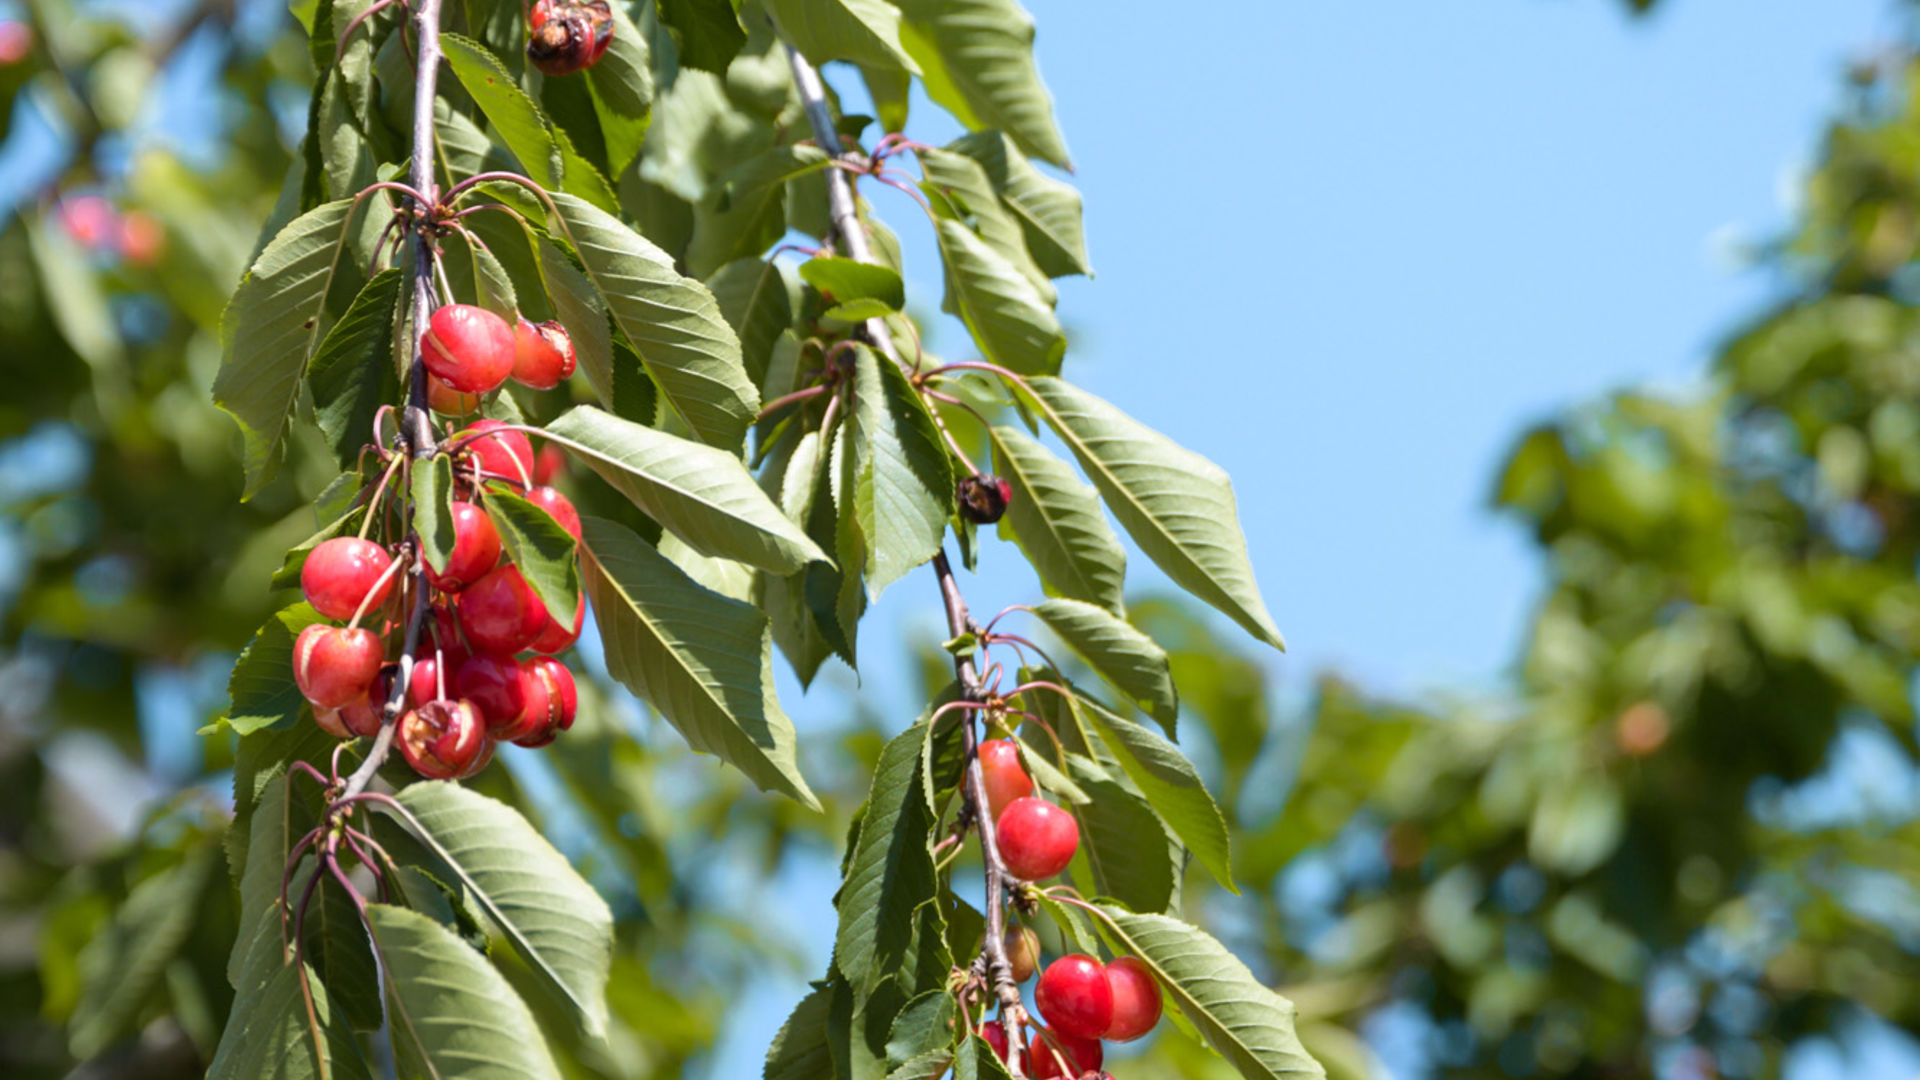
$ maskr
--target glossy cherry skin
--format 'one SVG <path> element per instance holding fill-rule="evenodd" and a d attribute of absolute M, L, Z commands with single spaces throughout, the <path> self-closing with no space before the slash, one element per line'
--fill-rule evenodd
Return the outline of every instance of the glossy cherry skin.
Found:
<path fill-rule="evenodd" d="M 554 321 L 534 323 L 522 317 L 515 328 L 516 356 L 512 374 L 513 379 L 534 389 L 551 389 L 572 375 L 577 364 L 570 336 L 562 325 Z"/>
<path fill-rule="evenodd" d="M 980 1035 L 990 1046 L 1003 1063 L 1007 1060 L 1009 1046 L 1003 1025 L 998 1021 L 989 1021 L 981 1026 Z"/>
<path fill-rule="evenodd" d="M 548 486 L 565 471 L 566 456 L 559 446 L 548 442 L 540 448 L 536 455 L 533 475 L 534 483 L 540 486 Z"/>
<path fill-rule="evenodd" d="M 531 678 L 540 684 L 541 690 L 530 701 L 530 710 L 540 702 L 545 702 L 544 714 L 524 718 L 521 733 L 511 740 L 517 745 L 534 749 L 549 744 L 573 725 L 578 706 L 577 687 L 571 672 L 560 662 L 550 657 L 542 656 L 529 660 L 526 666 Z"/>
<path fill-rule="evenodd" d="M 482 403 L 482 395 L 463 393 L 453 388 L 431 374 L 427 378 L 427 394 L 429 409 L 446 416 L 468 416 L 478 411 Z"/>
<path fill-rule="evenodd" d="M 313 712 L 315 722 L 322 730 L 335 737 L 344 739 L 354 737 L 355 733 L 347 727 L 340 709 L 326 708 L 315 706 Z"/>
<path fill-rule="evenodd" d="M 457 618 L 451 607 L 436 603 L 432 608 L 433 622 L 421 644 L 423 655 L 433 657 L 436 649 L 450 676 L 471 654 L 459 631 Z"/>
<path fill-rule="evenodd" d="M 999 851 L 1009 871 L 1017 877 L 1030 881 L 1053 877 L 1070 863 L 1077 846 L 1079 835 L 1078 824 L 1068 811 L 1035 797 L 1024 797 L 1012 801 L 997 819 L 997 842 Z"/>
<path fill-rule="evenodd" d="M 499 560 L 501 543 L 497 530 L 481 506 L 462 500 L 454 500 L 450 505 L 454 529 L 454 544 L 444 572 L 437 572 L 428 564 L 426 571 L 430 583 L 441 592 L 460 592 L 492 570 Z"/>
<path fill-rule="evenodd" d="M 497 430 L 506 427 L 503 422 L 484 418 L 471 424 L 455 437 L 463 441 L 463 450 L 477 462 L 484 478 L 500 479 L 524 489 L 532 478 L 534 459 L 530 441 L 524 433 L 516 430 Z M 476 434 L 483 436 L 469 440 L 465 437 Z"/>
<path fill-rule="evenodd" d="M 1031 795 L 1034 789 L 1033 782 L 1021 765 L 1018 747 L 1011 739 L 997 739 L 982 742 L 977 750 L 988 797 L 990 813 L 997 821 L 1009 803 L 1017 799 Z"/>
<path fill-rule="evenodd" d="M 513 565 L 501 564 L 456 596 L 456 608 L 460 625 L 469 646 L 479 652 L 510 654 L 520 651 L 536 640 L 546 626 L 547 608 Z"/>
<path fill-rule="evenodd" d="M 1036 1031 L 1031 1038 L 1028 1049 L 1028 1075 L 1036 1080 L 1054 1080 L 1058 1078 L 1078 1078 L 1101 1067 L 1103 1060 L 1103 1051 L 1098 1039 L 1083 1039 L 1054 1029 L 1051 1034 L 1060 1047 L 1057 1051 L 1047 1041 L 1042 1031 Z M 1062 1055 L 1072 1060 L 1063 1063 Z"/>
<path fill-rule="evenodd" d="M 543 699 L 536 704 L 541 711 L 545 710 L 544 687 L 535 685 L 526 666 L 510 656 L 483 653 L 469 658 L 450 683 L 449 692 L 472 703 L 480 712 L 489 735 L 497 739 L 509 739 L 523 733 L 523 722 L 536 693 Z"/>
<path fill-rule="evenodd" d="M 351 629 L 315 623 L 304 629 L 296 639 L 293 664 L 296 682 L 304 696 L 317 707 L 338 708 L 367 695 L 384 658 L 384 644 L 372 631 L 362 628 Z"/>
<path fill-rule="evenodd" d="M 365 611 L 378 610 L 392 595 L 396 575 L 388 573 L 393 561 L 384 548 L 371 541 L 354 537 L 336 537 L 320 543 L 309 554 L 301 570 L 302 592 L 307 601 L 326 618 L 343 621 L 352 620 L 365 601 Z"/>
<path fill-rule="evenodd" d="M 335 710 L 339 722 L 351 736 L 371 738 L 377 734 L 381 725 L 385 704 L 388 698 L 382 678 L 377 676 L 367 695 Z"/>
<path fill-rule="evenodd" d="M 452 389 L 461 393 L 484 394 L 498 388 L 512 373 L 515 357 L 514 329 L 497 315 L 478 306 L 450 303 L 433 312 L 421 341 L 422 359 L 429 372 Z"/>
<path fill-rule="evenodd" d="M 468 775 L 487 748 L 485 725 L 471 702 L 459 700 L 437 700 L 407 712 L 399 720 L 395 740 L 409 764 L 422 776 L 432 779 L 450 779 Z"/>
<path fill-rule="evenodd" d="M 584 595 L 579 598 L 571 627 L 553 620 L 549 612 L 546 624 L 541 633 L 529 647 L 533 651 L 549 655 L 555 655 L 564 651 L 577 641 L 583 627 L 585 600 Z"/>
<path fill-rule="evenodd" d="M 1045 969 L 1035 987 L 1035 1001 L 1041 1016 L 1058 1032 L 1082 1038 L 1098 1040 L 1105 1032 L 1113 1020 L 1114 1003 L 1112 991 L 1103 966 L 1098 960 L 1083 954 L 1070 954 L 1056 960 Z M 1083 1069 L 1098 1066 L 1097 1062 L 1081 1064 Z"/>
<path fill-rule="evenodd" d="M 1111 1041 L 1130 1041 L 1144 1036 L 1157 1025 L 1163 1010 L 1161 991 L 1149 967 L 1135 956 L 1119 958 L 1105 967 L 1113 1001 L 1113 1017 L 1103 1037 Z"/>
<path fill-rule="evenodd" d="M 1003 947 L 1009 963 L 1014 982 L 1024 982 L 1032 976 L 1038 965 L 1040 954 L 1040 944 L 1037 934 L 1029 927 L 1009 924 L 1003 935 Z"/>
<path fill-rule="evenodd" d="M 583 536 L 579 512 L 564 495 L 551 487 L 537 486 L 526 493 L 526 498 L 549 513 L 576 542 Z"/>

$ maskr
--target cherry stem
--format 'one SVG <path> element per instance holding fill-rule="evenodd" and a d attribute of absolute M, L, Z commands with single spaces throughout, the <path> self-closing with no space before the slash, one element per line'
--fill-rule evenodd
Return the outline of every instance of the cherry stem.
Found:
<path fill-rule="evenodd" d="M 368 610 L 374 595 L 379 592 L 381 588 L 399 569 L 403 563 L 404 559 L 391 559 L 388 566 L 369 588 L 348 624 L 349 629 L 356 627 Z"/>
<path fill-rule="evenodd" d="M 294 774 L 310 776 L 324 791 L 330 789 L 334 782 L 309 763 L 302 760 L 295 760 L 289 763 L 289 769 Z"/>
<path fill-rule="evenodd" d="M 809 387 L 784 395 L 765 405 L 756 416 L 756 422 L 764 419 L 788 405 L 804 401 L 828 392 L 833 388 L 829 383 Z"/>
<path fill-rule="evenodd" d="M 367 510 L 360 529 L 357 534 L 359 539 L 365 539 L 375 515 L 375 510 L 380 504 L 386 489 L 394 474 L 398 470 L 405 459 L 400 455 L 395 455 L 392 461 L 384 472 L 367 504 Z"/>

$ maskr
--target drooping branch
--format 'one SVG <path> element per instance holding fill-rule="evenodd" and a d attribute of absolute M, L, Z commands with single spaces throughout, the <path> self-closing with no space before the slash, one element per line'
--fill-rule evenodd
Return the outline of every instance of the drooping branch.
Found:
<path fill-rule="evenodd" d="M 420 463 L 435 454 L 436 446 L 428 410 L 427 375 L 420 347 L 421 336 L 434 306 L 435 245 L 432 233 L 437 192 L 433 167 L 435 138 L 434 108 L 441 55 L 439 31 L 441 0 L 414 0 L 412 7 L 416 57 L 412 154 L 409 173 L 413 205 L 410 240 L 412 247 L 411 360 L 407 403 L 395 447 Z M 399 665 L 381 716 L 381 725 L 366 758 L 345 783 L 344 796 L 362 793 L 391 751 L 397 721 L 411 678 L 414 658 L 429 611 L 429 589 L 424 558 L 415 551 L 413 607 L 408 617 Z"/>
<path fill-rule="evenodd" d="M 978 752 L 977 709 L 966 709 L 960 720 L 966 764 L 963 798 L 979 833 L 986 870 L 985 950 L 987 974 L 1002 1005 L 1002 1023 L 1008 1035 L 1008 1068 L 1015 1079 L 1023 1078 L 1022 1057 L 1024 1006 L 1004 948 L 1005 916 L 1009 885 L 1015 881 L 1001 857 Z M 848 170 L 826 169 L 825 173 L 833 238 L 848 257 L 863 262 L 876 262 L 860 220 Z M 837 158 L 841 145 L 819 74 L 790 44 L 786 46 L 795 84 L 819 146 Z M 981 631 L 970 614 L 943 549 L 933 557 L 951 638 Z M 986 692 L 970 652 L 955 656 L 956 677 L 963 700 L 983 702 Z M 891 334 L 882 318 L 871 318 L 862 325 L 864 336 L 893 363 L 901 362 Z"/>

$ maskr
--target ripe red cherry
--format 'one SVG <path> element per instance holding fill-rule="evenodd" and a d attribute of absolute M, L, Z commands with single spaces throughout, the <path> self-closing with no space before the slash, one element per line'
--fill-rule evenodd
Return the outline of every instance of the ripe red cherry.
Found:
<path fill-rule="evenodd" d="M 1022 797 L 1011 802 L 997 819 L 997 840 L 999 852 L 1009 871 L 1023 880 L 1038 880 L 1054 876 L 1069 864 L 1077 847 L 1079 832 L 1077 822 L 1068 811 L 1035 797 Z"/>
<path fill-rule="evenodd" d="M 582 536 L 581 520 L 577 510 L 565 496 L 551 487 L 538 486 L 528 491 L 525 497 L 531 502 L 545 510 L 578 542 Z"/>
<path fill-rule="evenodd" d="M 511 656 L 483 653 L 469 659 L 449 682 L 449 693 L 472 703 L 482 716 L 489 735 L 495 738 L 511 738 L 520 733 L 531 699 L 537 694 L 544 696 L 544 686 L 533 685 L 527 668 Z M 538 705 L 543 712 L 546 706 L 543 699 Z"/>
<path fill-rule="evenodd" d="M 1101 1068 L 1103 1060 L 1103 1050 L 1098 1040 L 1073 1036 L 1055 1028 L 1036 1031 L 1032 1037 L 1028 1048 L 1030 1076 L 1037 1080 L 1055 1080 L 1059 1078 L 1077 1078 Z M 1058 1050 L 1046 1040 L 1049 1033 L 1058 1045 Z"/>
<path fill-rule="evenodd" d="M 471 502 L 456 500 L 451 503 L 454 537 L 453 549 L 444 572 L 435 572 L 429 564 L 426 572 L 431 585 L 444 592 L 459 592 L 493 569 L 501 554 L 501 542 L 497 531 L 484 510 Z"/>
<path fill-rule="evenodd" d="M 544 746 L 554 741 L 560 733 L 571 728 L 577 712 L 577 688 L 571 672 L 560 662 L 550 657 L 541 656 L 528 661 L 527 666 L 530 676 L 543 688 L 533 698 L 545 701 L 544 715 L 526 718 L 522 725 L 522 733 L 513 738 L 516 745 L 532 748 Z"/>
<path fill-rule="evenodd" d="M 1003 1025 L 998 1021 L 988 1021 L 980 1028 L 980 1035 L 990 1046 L 1001 1061 L 1006 1062 L 1008 1054 L 1008 1042 Z"/>
<path fill-rule="evenodd" d="M 406 696 L 402 704 L 403 709 L 413 708 L 448 695 L 440 692 L 436 662 L 430 653 L 416 658 L 409 681 Z M 379 712 L 391 698 L 392 682 L 399 670 L 399 663 L 388 663 L 380 670 L 369 692 L 374 714 L 373 723 L 377 730 Z M 448 690 L 452 689 L 452 682 L 449 678 Z M 363 735 L 371 732 L 358 732 Z"/>
<path fill-rule="evenodd" d="M 501 479 L 522 488 L 526 488 L 533 475 L 533 454 L 530 441 L 524 433 L 516 430 L 497 430 L 507 426 L 502 421 L 483 419 L 473 423 L 455 437 L 462 439 L 470 435 L 482 435 L 464 443 L 464 450 L 471 454 L 485 477 Z"/>
<path fill-rule="evenodd" d="M 997 739 L 982 742 L 977 750 L 988 797 L 990 814 L 997 821 L 1008 804 L 1015 800 L 1032 794 L 1035 786 L 1021 764 L 1017 745 L 1011 739 Z"/>
<path fill-rule="evenodd" d="M 338 708 L 366 695 L 378 672 L 384 656 L 384 648 L 379 636 L 364 628 L 350 629 L 315 623 L 302 630 L 295 643 L 293 664 L 296 682 L 305 697 L 318 708 Z"/>
<path fill-rule="evenodd" d="M 546 607 L 514 566 L 502 563 L 456 596 L 456 608 L 461 628 L 470 647 L 481 652 L 512 654 L 525 648 L 543 633 L 548 615 Z"/>
<path fill-rule="evenodd" d="M 537 0 L 529 15 L 528 58 L 537 69 L 550 76 L 564 76 L 591 66 L 603 56 L 611 42 L 613 26 L 608 0 Z"/>
<path fill-rule="evenodd" d="M 350 736 L 371 737 L 377 735 L 381 725 L 385 705 L 388 698 L 382 678 L 377 677 L 366 696 L 352 701 L 336 710 L 339 723 L 345 728 Z"/>
<path fill-rule="evenodd" d="M 1035 1001 L 1041 1015 L 1057 1032 L 1097 1041 L 1105 1032 L 1113 1020 L 1114 1003 L 1112 991 L 1103 966 L 1099 961 L 1083 954 L 1070 954 L 1055 961 L 1046 968 L 1035 987 Z M 1082 1064 L 1082 1069 L 1098 1067 L 1096 1062 Z"/>
<path fill-rule="evenodd" d="M 394 575 L 388 573 L 393 561 L 381 546 L 368 540 L 352 537 L 337 537 L 320 543 L 310 552 L 301 572 L 302 591 L 307 601 L 326 618 L 345 621 L 352 619 L 365 601 L 366 610 L 371 611 L 386 603 L 393 591 Z"/>
<path fill-rule="evenodd" d="M 515 329 L 516 353 L 512 377 L 524 385 L 537 389 L 550 389 L 571 376 L 576 368 L 575 354 L 570 337 L 564 327 L 556 321 L 533 323 L 521 316 Z"/>
<path fill-rule="evenodd" d="M 316 724 L 324 731 L 337 738 L 351 738 L 355 734 L 346 726 L 341 710 L 316 706 L 312 710 Z"/>
<path fill-rule="evenodd" d="M 1014 982 L 1023 982 L 1032 976 L 1038 965 L 1040 953 L 1040 944 L 1037 934 L 1027 926 L 1009 925 L 1003 935 L 1003 948 L 1009 964 Z"/>
<path fill-rule="evenodd" d="M 478 411 L 482 402 L 481 395 L 462 393 L 430 374 L 427 378 L 427 397 L 429 406 L 432 411 L 449 416 L 466 416 Z"/>
<path fill-rule="evenodd" d="M 485 769 L 492 761 L 495 751 L 495 745 L 491 739 L 483 739 L 481 749 L 470 766 L 459 774 L 460 778 L 472 777 Z"/>
<path fill-rule="evenodd" d="M 556 444 L 548 443 L 540 448 L 536 455 L 533 478 L 536 485 L 548 487 L 565 469 L 565 454 Z"/>
<path fill-rule="evenodd" d="M 1112 1041 L 1132 1041 L 1150 1032 L 1159 1021 L 1162 1011 L 1161 991 L 1150 969 L 1138 958 L 1129 956 L 1118 959 L 1106 966 L 1106 974 L 1113 1000 L 1113 1017 L 1103 1037 Z"/>
<path fill-rule="evenodd" d="M 409 711 L 399 719 L 396 741 L 409 764 L 422 776 L 432 779 L 451 779 L 468 774 L 487 747 L 484 725 L 472 703 L 465 701 L 437 700 Z"/>
<path fill-rule="evenodd" d="M 559 623 L 548 614 L 547 621 L 541 633 L 529 647 L 533 651 L 549 655 L 553 655 L 563 652 L 577 641 L 582 630 L 585 610 L 583 594 L 578 601 L 575 615 L 570 626 Z"/>
<path fill-rule="evenodd" d="M 507 380 L 514 367 L 515 345 L 513 329 L 498 315 L 474 305 L 450 304 L 435 310 L 421 339 L 422 359 L 429 372 L 455 391 L 478 394 L 491 392 Z"/>
<path fill-rule="evenodd" d="M 432 656 L 436 647 L 450 677 L 465 661 L 471 653 L 461 636 L 454 612 L 450 607 L 436 604 L 432 608 L 434 621 L 422 643 L 423 655 Z"/>

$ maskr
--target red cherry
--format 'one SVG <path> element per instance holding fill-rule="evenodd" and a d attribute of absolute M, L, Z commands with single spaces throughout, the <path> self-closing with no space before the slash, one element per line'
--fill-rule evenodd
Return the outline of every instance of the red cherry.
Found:
<path fill-rule="evenodd" d="M 100 195 L 83 195 L 62 200 L 56 212 L 61 225 L 76 242 L 87 248 L 102 248 L 118 234 L 119 214 L 114 205 Z"/>
<path fill-rule="evenodd" d="M 1149 967 L 1136 957 L 1122 957 L 1106 966 L 1106 973 L 1113 999 L 1113 1017 L 1103 1037 L 1112 1041 L 1132 1041 L 1150 1032 L 1159 1021 L 1163 1009 L 1161 991 Z"/>
<path fill-rule="evenodd" d="M 493 759 L 495 751 L 495 745 L 491 739 L 483 739 L 481 749 L 471 765 L 465 770 L 459 774 L 460 778 L 472 777 L 485 769 Z"/>
<path fill-rule="evenodd" d="M 367 695 L 337 709 L 339 720 L 351 736 L 372 738 L 380 729 L 388 694 L 383 679 L 377 676 Z"/>
<path fill-rule="evenodd" d="M 533 476 L 535 485 L 545 486 L 550 485 L 564 470 L 566 459 L 565 453 L 554 443 L 546 443 L 537 451 Z"/>
<path fill-rule="evenodd" d="M 1074 817 L 1063 809 L 1036 797 L 1022 797 L 1011 802 L 997 819 L 997 841 L 999 852 L 1009 871 L 1023 880 L 1039 880 L 1057 875 L 1070 863 L 1078 843 L 1079 829 Z"/>
<path fill-rule="evenodd" d="M 574 644 L 582 631 L 585 607 L 583 594 L 578 601 L 574 618 L 570 627 L 553 620 L 549 612 L 543 631 L 529 647 L 533 651 L 549 655 L 561 653 Z"/>
<path fill-rule="evenodd" d="M 468 774 L 487 747 L 484 725 L 473 705 L 466 701 L 437 700 L 409 711 L 399 719 L 396 741 L 409 764 L 422 776 L 432 779 L 450 779 Z"/>
<path fill-rule="evenodd" d="M 1035 786 L 1021 764 L 1018 747 L 1011 739 L 996 739 L 982 742 L 977 751 L 988 797 L 990 814 L 997 821 L 1008 804 L 1015 800 L 1032 794 Z"/>
<path fill-rule="evenodd" d="M 1103 965 L 1097 960 L 1082 954 L 1070 954 L 1055 961 L 1046 968 L 1035 987 L 1035 1002 L 1040 1013 L 1056 1031 L 1086 1039 L 1098 1040 L 1113 1020 L 1114 998 Z M 1082 1062 L 1082 1069 L 1098 1067 L 1098 1060 L 1090 1063 Z"/>
<path fill-rule="evenodd" d="M 516 353 L 512 376 L 518 382 L 536 389 L 550 389 L 571 376 L 576 368 L 575 354 L 570 337 L 564 327 L 556 321 L 533 323 L 521 316 L 515 329 Z"/>
<path fill-rule="evenodd" d="M 351 620 L 361 609 L 363 602 L 367 611 L 377 610 L 392 596 L 395 575 L 388 573 L 393 561 L 380 545 L 356 537 L 337 537 L 320 543 L 310 552 L 301 572 L 302 591 L 307 601 L 325 617 L 337 620 Z"/>
<path fill-rule="evenodd" d="M 1017 925 L 1008 925 L 1003 934 L 1003 948 L 1009 964 L 1014 982 L 1024 982 L 1032 976 L 1038 965 L 1040 954 L 1040 943 L 1037 935 L 1031 928 Z"/>
<path fill-rule="evenodd" d="M 429 652 L 415 658 L 403 708 L 413 708 L 448 695 L 440 692 L 437 663 Z M 389 663 L 382 668 L 374 683 L 369 695 L 378 711 L 390 698 L 393 678 L 397 675 L 399 663 Z M 452 689 L 452 679 L 448 678 L 448 690 Z"/>
<path fill-rule="evenodd" d="M 1008 1042 L 1003 1025 L 998 1021 L 988 1021 L 980 1028 L 980 1035 L 991 1047 L 1001 1061 L 1006 1062 L 1008 1054 Z"/>
<path fill-rule="evenodd" d="M 494 568 L 501 554 L 501 543 L 497 530 L 482 508 L 470 502 L 455 499 L 451 504 L 454 536 L 453 548 L 444 573 L 437 573 L 428 565 L 427 575 L 431 585 L 444 592 L 459 592 Z"/>
<path fill-rule="evenodd" d="M 335 737 L 344 739 L 353 737 L 354 733 L 346 726 L 340 710 L 315 706 L 313 710 L 315 722 L 322 730 Z"/>
<path fill-rule="evenodd" d="M 483 419 L 468 426 L 456 438 L 478 434 L 483 436 L 464 443 L 464 449 L 471 454 L 485 477 L 500 479 L 522 488 L 527 487 L 533 472 L 533 455 L 530 441 L 524 433 L 516 430 L 495 430 L 507 427 L 502 421 Z"/>
<path fill-rule="evenodd" d="M 427 396 L 429 407 L 435 412 L 449 416 L 466 416 L 478 411 L 482 403 L 481 395 L 462 393 L 432 375 L 427 376 Z"/>
<path fill-rule="evenodd" d="M 1099 1069 L 1103 1061 L 1103 1050 L 1098 1040 L 1077 1037 L 1056 1029 L 1040 1029 L 1033 1034 L 1028 1048 L 1030 1075 L 1036 1080 L 1055 1080 L 1059 1078 L 1076 1078 Z M 1046 1040 L 1049 1033 L 1058 1045 L 1058 1050 Z"/>
<path fill-rule="evenodd" d="M 305 697 L 317 707 L 338 708 L 366 695 L 378 672 L 384 656 L 384 648 L 379 636 L 364 628 L 350 629 L 315 623 L 302 630 L 295 643 L 293 666 L 296 682 Z"/>
<path fill-rule="evenodd" d="M 474 650 L 504 654 L 516 653 L 529 645 L 545 630 L 547 608 L 513 565 L 501 564 L 456 596 L 456 608 L 461 628 L 468 643 Z"/>
<path fill-rule="evenodd" d="M 484 719 L 488 733 L 494 738 L 511 738 L 523 731 L 523 719 L 533 696 L 544 691 L 544 686 L 533 686 L 527 668 L 510 656 L 483 653 L 470 658 L 450 681 L 449 692 L 472 703 Z"/>
<path fill-rule="evenodd" d="M 480 394 L 490 392 L 504 383 L 513 370 L 515 350 L 514 330 L 499 316 L 483 308 L 462 304 L 448 304 L 434 311 L 421 341 L 422 359 L 429 372 L 455 391 Z"/>
<path fill-rule="evenodd" d="M 526 498 L 546 511 L 578 542 L 582 536 L 581 520 L 577 510 L 565 496 L 551 487 L 537 486 L 526 493 Z"/>
<path fill-rule="evenodd" d="M 471 654 L 459 631 L 457 620 L 453 611 L 449 606 L 435 604 L 432 609 L 434 620 L 421 644 L 422 656 L 433 656 L 436 647 L 450 677 Z"/>
<path fill-rule="evenodd" d="M 560 662 L 550 657 L 541 656 L 528 661 L 528 668 L 533 678 L 541 684 L 543 692 L 535 697 L 543 698 L 546 703 L 545 714 L 524 725 L 524 733 L 512 739 L 517 745 L 533 748 L 547 745 L 572 726 L 577 712 L 577 688 L 571 672 Z"/>
<path fill-rule="evenodd" d="M 165 232 L 163 226 L 151 215 L 139 210 L 130 210 L 121 219 L 118 246 L 123 258 L 136 265 L 150 266 L 159 258 L 165 242 Z"/>

